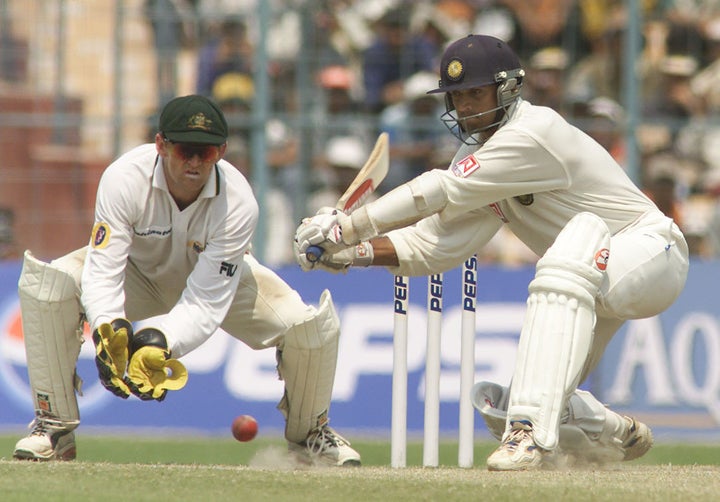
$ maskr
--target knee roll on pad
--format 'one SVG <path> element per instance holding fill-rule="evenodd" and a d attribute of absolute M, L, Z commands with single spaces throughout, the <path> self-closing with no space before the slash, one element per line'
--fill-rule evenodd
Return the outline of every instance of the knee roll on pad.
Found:
<path fill-rule="evenodd" d="M 81 382 L 75 370 L 82 342 L 82 311 L 79 300 L 79 287 L 75 279 L 76 271 L 65 271 L 38 260 L 29 251 L 24 254 L 23 266 L 18 285 L 28 372 L 36 414 L 55 417 L 67 427 L 77 426 L 79 422 L 79 411 L 75 391 L 80 392 Z"/>
<path fill-rule="evenodd" d="M 319 306 L 312 318 L 290 327 L 285 336 L 284 345 L 280 354 L 278 367 L 281 377 L 285 382 L 285 394 L 278 407 L 286 417 L 286 440 L 293 442 L 303 442 L 311 430 L 327 421 L 337 361 L 340 323 L 329 291 L 325 290 L 321 296 Z"/>
<path fill-rule="evenodd" d="M 592 345 L 592 335 L 595 322 L 595 300 L 602 282 L 609 253 L 610 235 L 606 224 L 598 217 L 589 213 L 580 213 L 572 219 L 560 233 L 552 246 L 538 262 L 535 277 L 530 285 L 525 318 L 522 329 L 509 405 L 509 418 L 530 420 L 533 424 L 535 442 L 543 448 L 552 449 L 557 446 L 559 425 L 568 398 L 575 389 Z"/>

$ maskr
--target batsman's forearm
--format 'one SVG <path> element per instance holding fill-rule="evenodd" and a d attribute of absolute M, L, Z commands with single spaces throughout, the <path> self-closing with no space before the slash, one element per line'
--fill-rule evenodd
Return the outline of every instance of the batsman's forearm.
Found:
<path fill-rule="evenodd" d="M 393 230 L 410 226 L 424 218 L 440 211 L 447 205 L 448 199 L 440 176 L 437 171 L 429 171 L 396 188 L 377 200 L 359 208 L 350 215 L 343 215 L 337 220 L 342 229 L 342 239 L 345 244 L 352 245 L 372 239 Z"/>
<path fill-rule="evenodd" d="M 370 242 L 373 248 L 373 258 L 372 265 L 381 266 L 399 266 L 399 260 L 394 246 L 392 242 L 389 238 L 383 236 L 383 237 L 374 238 Z"/>

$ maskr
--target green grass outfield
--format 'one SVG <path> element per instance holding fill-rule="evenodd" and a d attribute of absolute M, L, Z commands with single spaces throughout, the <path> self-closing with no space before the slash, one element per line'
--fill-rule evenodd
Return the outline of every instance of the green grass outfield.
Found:
<path fill-rule="evenodd" d="M 380 501 L 497 501 L 512 500 L 535 501 L 545 500 L 590 501 L 687 501 L 720 500 L 720 445 L 657 444 L 643 459 L 618 465 L 570 470 L 517 473 L 494 473 L 484 470 L 484 460 L 496 445 L 492 443 L 476 443 L 474 469 L 457 468 L 457 443 L 443 442 L 440 449 L 440 468 L 421 468 L 422 444 L 411 441 L 408 448 L 408 469 L 389 468 L 390 450 L 388 442 L 354 440 L 353 445 L 363 456 L 363 468 L 302 469 L 290 464 L 284 454 L 286 447 L 282 440 L 260 439 L 247 443 L 216 437 L 164 437 L 153 439 L 146 437 L 81 435 L 78 439 L 78 460 L 71 462 L 38 463 L 13 461 L 10 456 L 18 435 L 2 435 L 0 439 L 0 501 L 202 501 Z"/>

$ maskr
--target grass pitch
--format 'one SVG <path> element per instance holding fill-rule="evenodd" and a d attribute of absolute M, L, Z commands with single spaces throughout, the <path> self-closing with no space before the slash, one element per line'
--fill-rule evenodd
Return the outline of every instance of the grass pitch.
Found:
<path fill-rule="evenodd" d="M 78 437 L 78 460 L 71 462 L 36 463 L 15 461 L 10 458 L 17 435 L 0 437 L 0 500 L 7 501 L 151 501 L 314 501 L 453 501 L 458 500 L 509 501 L 513 500 L 554 501 L 647 501 L 716 500 L 720 491 L 720 445 L 657 445 L 639 461 L 603 467 L 574 470 L 513 473 L 495 473 L 484 470 L 484 459 L 495 448 L 495 443 L 476 443 L 474 469 L 457 469 L 457 444 L 450 442 L 440 444 L 440 468 L 421 468 L 422 444 L 412 442 L 408 447 L 408 469 L 389 468 L 390 444 L 380 441 L 353 441 L 353 445 L 363 456 L 363 468 L 307 469 L 292 465 L 285 455 L 285 445 L 282 440 L 260 439 L 247 443 L 216 437 L 165 437 L 152 439 L 145 437 L 93 436 L 84 434 Z"/>

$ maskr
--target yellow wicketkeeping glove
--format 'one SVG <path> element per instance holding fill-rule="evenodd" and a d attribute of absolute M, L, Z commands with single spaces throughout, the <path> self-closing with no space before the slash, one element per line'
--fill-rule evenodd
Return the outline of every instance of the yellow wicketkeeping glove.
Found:
<path fill-rule="evenodd" d="M 95 360 L 101 382 L 105 388 L 114 394 L 122 398 L 128 398 L 131 392 L 124 379 L 125 372 L 128 360 L 128 347 L 129 339 L 133 336 L 131 324 L 125 319 L 116 319 L 109 323 L 100 324 L 94 331 L 92 336 L 96 351 Z"/>
<path fill-rule="evenodd" d="M 146 328 L 136 332 L 131 341 L 131 353 L 125 381 L 131 392 L 143 400 L 155 400 L 162 401 L 165 397 L 168 390 L 178 390 L 184 387 L 188 379 L 188 374 L 184 365 L 179 361 L 171 358 L 166 339 L 162 332 L 154 328 Z"/>

